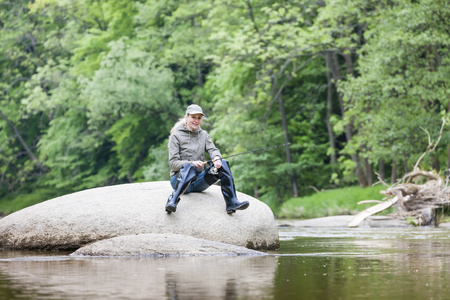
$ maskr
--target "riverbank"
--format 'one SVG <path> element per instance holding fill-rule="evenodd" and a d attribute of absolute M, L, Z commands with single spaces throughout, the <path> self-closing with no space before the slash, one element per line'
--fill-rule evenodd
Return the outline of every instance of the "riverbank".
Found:
<path fill-rule="evenodd" d="M 315 227 L 319 228 L 334 227 L 347 227 L 347 224 L 353 219 L 354 215 L 341 215 L 339 216 L 331 216 L 308 219 L 303 220 L 289 219 L 277 219 L 276 223 L 278 227 Z M 416 227 L 409 224 L 402 220 L 393 219 L 386 216 L 373 216 L 368 218 L 361 223 L 359 227 Z M 438 227 L 441 228 L 450 228 L 450 222 L 446 222 L 444 223 L 440 223 Z"/>
<path fill-rule="evenodd" d="M 317 192 L 311 195 L 297 198 L 292 198 L 285 202 L 280 207 L 272 208 L 277 218 L 292 219 L 309 219 L 318 218 L 326 216 L 349 216 L 354 215 L 374 205 L 373 203 L 357 204 L 361 201 L 366 200 L 375 200 L 382 201 L 384 196 L 379 192 L 384 188 L 381 186 L 377 186 L 362 188 L 358 186 L 349 187 L 339 188 Z"/>

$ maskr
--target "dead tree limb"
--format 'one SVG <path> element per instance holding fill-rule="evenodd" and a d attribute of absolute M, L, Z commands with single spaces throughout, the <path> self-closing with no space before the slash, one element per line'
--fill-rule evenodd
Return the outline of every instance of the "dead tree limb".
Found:
<path fill-rule="evenodd" d="M 406 217 L 415 219 L 414 223 L 418 225 L 437 225 L 436 216 L 436 208 L 450 206 L 450 188 L 448 185 L 449 178 L 444 182 L 440 174 L 433 171 L 425 171 L 419 169 L 419 165 L 422 159 L 429 153 L 435 150 L 441 140 L 443 129 L 446 124 L 445 118 L 443 119 L 438 138 L 434 143 L 429 133 L 426 129 L 422 128 L 427 134 L 428 140 L 428 145 L 426 151 L 420 156 L 415 165 L 412 172 L 410 172 L 405 175 L 393 185 L 380 192 L 388 197 L 388 199 L 369 208 L 357 214 L 348 224 L 349 227 L 357 227 L 363 220 L 372 215 L 382 211 L 394 205 L 398 210 L 397 216 L 404 218 Z M 386 185 L 379 175 L 377 173 L 379 181 Z M 368 201 L 362 201 L 358 203 L 368 203 Z M 423 179 L 422 181 L 417 179 Z"/>
<path fill-rule="evenodd" d="M 366 219 L 368 217 L 372 215 L 382 211 L 392 206 L 398 201 L 398 197 L 394 197 L 394 198 L 388 200 L 381 203 L 375 205 L 359 213 L 348 223 L 348 227 L 358 227 L 360 223 Z"/>
<path fill-rule="evenodd" d="M 19 131 L 15 125 L 10 121 L 4 113 L 0 110 L 0 116 L 6 121 L 8 125 L 12 128 L 20 142 L 31 159 L 37 163 L 39 167 L 42 167 L 42 165 L 35 155 L 33 153 L 24 140 L 21 135 Z"/>
<path fill-rule="evenodd" d="M 420 156 L 415 165 L 413 169 L 413 171 L 416 170 L 418 170 L 418 167 L 422 159 L 430 152 L 434 151 L 439 143 L 442 136 L 443 130 L 446 123 L 445 119 L 443 117 L 439 136 L 436 142 L 434 144 L 431 140 L 431 138 L 429 132 L 425 129 L 421 127 L 420 128 L 426 132 L 428 137 L 428 146 L 426 151 Z"/>

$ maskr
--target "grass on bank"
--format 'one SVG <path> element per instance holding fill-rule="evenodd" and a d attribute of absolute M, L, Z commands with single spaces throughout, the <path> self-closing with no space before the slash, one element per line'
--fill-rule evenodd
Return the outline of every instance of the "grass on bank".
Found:
<path fill-rule="evenodd" d="M 376 204 L 376 203 L 363 204 L 359 205 L 357 203 L 363 200 L 382 200 L 384 196 L 379 192 L 385 188 L 380 185 L 364 188 L 358 187 L 349 187 L 319 192 L 309 196 L 296 198 L 292 198 L 284 203 L 279 209 L 276 214 L 278 218 L 285 218 L 306 219 L 338 215 L 353 215 Z M 392 212 L 392 207 L 384 213 Z"/>

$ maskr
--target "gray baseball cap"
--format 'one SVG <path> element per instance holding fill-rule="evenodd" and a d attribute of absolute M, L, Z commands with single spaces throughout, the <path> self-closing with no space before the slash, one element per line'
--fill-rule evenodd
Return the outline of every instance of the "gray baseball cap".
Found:
<path fill-rule="evenodd" d="M 202 114 L 204 116 L 206 115 L 204 114 L 202 109 L 199 105 L 193 104 L 189 106 L 188 107 L 186 111 L 186 114 L 191 114 L 189 115 L 196 114 Z"/>

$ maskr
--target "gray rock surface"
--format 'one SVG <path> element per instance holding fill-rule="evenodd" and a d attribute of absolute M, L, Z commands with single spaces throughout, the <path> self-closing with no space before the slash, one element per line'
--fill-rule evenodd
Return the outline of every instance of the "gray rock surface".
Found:
<path fill-rule="evenodd" d="M 238 193 L 238 197 L 241 201 L 248 200 L 250 204 L 249 208 L 231 215 L 226 214 L 225 205 L 219 186 L 214 185 L 202 193 L 193 193 L 182 196 L 176 212 L 169 215 L 164 209 L 168 197 L 172 190 L 169 181 L 136 183 L 90 189 L 52 199 L 21 210 L 0 219 L 0 248 L 20 250 L 31 249 L 50 250 L 77 249 L 89 243 L 113 237 L 134 234 L 159 233 L 175 233 L 259 250 L 276 249 L 279 245 L 277 228 L 273 214 L 269 207 L 261 201 L 242 193 Z"/>
<path fill-rule="evenodd" d="M 267 255 L 265 253 L 238 246 L 182 235 L 181 234 L 143 234 L 122 236 L 99 241 L 85 246 L 75 251 L 71 256 L 164 256 L 217 256 L 230 255 L 234 256 L 241 255 Z"/>

